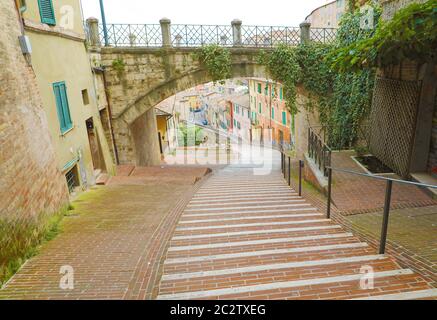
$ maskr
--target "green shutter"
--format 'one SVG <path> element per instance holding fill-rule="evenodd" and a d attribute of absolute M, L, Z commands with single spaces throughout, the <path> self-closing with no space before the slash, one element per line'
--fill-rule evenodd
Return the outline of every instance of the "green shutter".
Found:
<path fill-rule="evenodd" d="M 276 118 L 275 117 L 274 107 L 272 107 L 272 119 Z"/>
<path fill-rule="evenodd" d="M 61 133 L 65 133 L 67 131 L 72 128 L 72 124 L 67 94 L 65 82 L 61 82 L 53 84 L 53 88 L 55 96 L 58 117 L 60 124 Z"/>
<path fill-rule="evenodd" d="M 281 86 L 280 91 L 280 100 L 284 99 L 283 98 L 283 89 Z"/>
<path fill-rule="evenodd" d="M 283 125 L 287 125 L 286 112 L 282 112 L 282 121 Z"/>
<path fill-rule="evenodd" d="M 260 83 L 258 83 L 258 93 L 261 93 L 262 91 L 262 87 Z"/>
<path fill-rule="evenodd" d="M 55 12 L 53 6 L 52 0 L 38 0 L 39 10 L 40 12 L 41 22 L 44 23 L 51 25 L 56 25 Z"/>
<path fill-rule="evenodd" d="M 263 104 L 259 103 L 259 114 L 262 114 L 262 105 Z"/>

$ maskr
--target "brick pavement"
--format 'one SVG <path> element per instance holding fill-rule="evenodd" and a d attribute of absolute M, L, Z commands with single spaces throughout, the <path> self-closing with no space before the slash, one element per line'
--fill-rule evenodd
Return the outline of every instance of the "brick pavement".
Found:
<path fill-rule="evenodd" d="M 160 278 L 161 259 L 176 222 L 184 206 L 201 183 L 193 183 L 206 173 L 205 168 L 197 169 L 171 168 L 171 175 L 178 179 L 178 183 L 173 183 L 165 169 L 151 168 L 146 169 L 136 168 L 136 182 L 129 184 L 129 177 L 114 177 L 108 186 L 96 188 L 82 195 L 73 203 L 74 211 L 62 223 L 62 233 L 41 248 L 40 254 L 28 261 L 0 292 L 0 299 L 147 299 L 152 297 L 156 279 Z M 67 265 L 74 268 L 74 290 L 61 290 L 59 284 L 61 279 L 60 268 Z M 151 171 L 155 171 L 153 180 L 138 180 L 141 175 Z"/>
<path fill-rule="evenodd" d="M 344 214 L 356 214 L 360 213 L 371 212 L 384 207 L 384 202 L 386 183 L 383 181 L 357 176 L 339 172 L 333 172 L 333 180 L 332 199 L 338 209 Z M 417 187 L 394 183 L 392 195 L 392 208 L 399 208 L 421 207 L 433 205 L 437 205 L 437 201 L 432 199 L 427 193 Z M 332 153 L 332 166 L 343 169 L 347 169 L 364 173 L 366 172 L 350 157 L 356 154 L 352 151 L 343 151 Z M 395 176 L 393 178 L 400 178 Z"/>

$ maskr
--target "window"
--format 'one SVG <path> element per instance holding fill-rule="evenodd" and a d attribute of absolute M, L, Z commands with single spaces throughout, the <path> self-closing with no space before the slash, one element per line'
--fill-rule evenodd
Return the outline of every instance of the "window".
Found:
<path fill-rule="evenodd" d="M 89 103 L 89 97 L 87 89 L 83 89 L 85 90 L 82 90 L 82 94 L 83 104 L 85 105 L 89 105 L 90 101 Z"/>
<path fill-rule="evenodd" d="M 264 89 L 264 92 L 267 97 L 268 95 L 268 85 L 266 85 Z"/>
<path fill-rule="evenodd" d="M 41 20 L 41 22 L 50 25 L 56 25 L 55 13 L 54 10 L 52 0 L 38 0 L 39 9 Z"/>
<path fill-rule="evenodd" d="M 75 190 L 76 188 L 80 186 L 80 184 L 78 174 L 77 165 L 75 165 L 72 169 L 68 171 L 65 175 L 66 180 L 69 192 L 71 195 Z"/>
<path fill-rule="evenodd" d="M 283 88 L 281 87 L 279 91 L 280 100 L 283 100 Z"/>
<path fill-rule="evenodd" d="M 286 113 L 284 110 L 282 113 L 282 123 L 283 125 L 287 125 L 287 118 Z"/>
<path fill-rule="evenodd" d="M 262 93 L 262 88 L 261 83 L 258 83 L 258 91 L 257 89 L 258 93 Z"/>
<path fill-rule="evenodd" d="M 259 114 L 262 114 L 262 105 L 263 104 L 259 103 Z"/>
<path fill-rule="evenodd" d="M 235 119 L 233 121 L 234 126 L 236 126 L 236 122 L 237 123 Z"/>
<path fill-rule="evenodd" d="M 61 132 L 62 134 L 72 128 L 72 124 L 69 107 L 66 88 L 65 82 L 59 82 L 53 84 L 53 88 L 55 96 L 58 118 L 59 119 Z"/>
<path fill-rule="evenodd" d="M 241 123 L 239 122 L 237 122 L 237 128 L 240 129 L 241 129 Z"/>
<path fill-rule="evenodd" d="M 275 114 L 274 107 L 272 107 L 272 113 L 271 111 L 272 115 L 271 114 L 272 119 L 275 119 Z"/>

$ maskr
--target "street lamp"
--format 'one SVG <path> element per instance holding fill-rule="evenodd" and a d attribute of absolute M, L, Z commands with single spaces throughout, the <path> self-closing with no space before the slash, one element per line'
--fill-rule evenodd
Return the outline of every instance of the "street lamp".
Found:
<path fill-rule="evenodd" d="M 108 33 L 107 29 L 105 13 L 104 8 L 103 0 L 99 0 L 100 6 L 101 15 L 103 28 L 104 36 L 104 38 L 105 46 L 109 46 Z"/>

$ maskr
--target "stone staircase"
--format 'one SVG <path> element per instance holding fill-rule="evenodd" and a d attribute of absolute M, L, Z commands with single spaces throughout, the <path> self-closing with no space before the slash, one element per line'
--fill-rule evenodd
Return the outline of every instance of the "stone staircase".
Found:
<path fill-rule="evenodd" d="M 376 254 L 375 250 L 325 217 L 323 213 L 287 186 L 278 170 L 267 176 L 254 176 L 251 167 L 229 166 L 212 177 L 202 186 L 186 208 L 178 224 L 170 244 L 165 261 L 157 299 L 169 300 L 178 299 L 437 299 L 437 289 L 433 288 L 419 275 L 409 269 L 401 268 L 391 257 Z M 373 288 L 366 278 L 369 271 L 373 271 Z"/>

